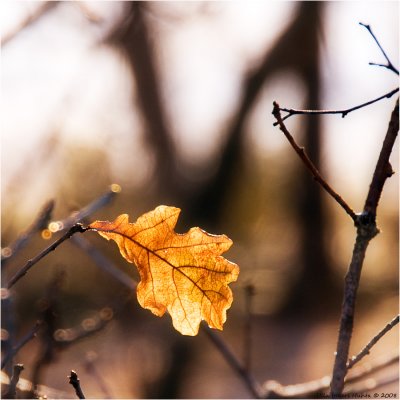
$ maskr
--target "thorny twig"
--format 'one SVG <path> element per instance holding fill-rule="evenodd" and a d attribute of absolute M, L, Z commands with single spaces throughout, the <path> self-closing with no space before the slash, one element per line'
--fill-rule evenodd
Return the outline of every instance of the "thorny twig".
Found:
<path fill-rule="evenodd" d="M 351 368 L 365 356 L 369 354 L 371 348 L 389 331 L 396 325 L 399 323 L 399 315 L 398 315 L 390 321 L 381 331 L 372 338 L 369 342 L 357 355 L 352 357 L 348 362 L 347 365 L 347 369 Z"/>
<path fill-rule="evenodd" d="M 77 374 L 74 370 L 71 370 L 70 376 L 68 377 L 69 379 L 69 383 L 74 387 L 76 394 L 79 399 L 85 399 L 85 397 L 82 390 L 80 385 L 80 381 Z"/>
<path fill-rule="evenodd" d="M 399 91 L 399 88 L 396 88 L 391 91 L 379 97 L 374 99 L 347 109 L 341 110 L 303 110 L 284 108 L 278 108 L 282 112 L 286 112 L 287 114 L 281 118 L 283 122 L 290 117 L 294 115 L 312 115 L 337 114 L 341 114 L 342 118 L 346 117 L 349 113 L 354 111 L 365 107 L 381 100 L 385 98 L 390 98 Z M 274 126 L 280 125 L 278 121 L 273 123 Z"/>
<path fill-rule="evenodd" d="M 73 235 L 78 232 L 83 233 L 88 229 L 79 224 L 75 224 L 61 237 L 52 244 L 45 249 L 32 259 L 28 260 L 28 261 L 10 280 L 7 285 L 7 289 L 9 289 L 25 275 L 32 267 L 44 257 L 48 254 L 53 251 L 62 243 Z"/>
<path fill-rule="evenodd" d="M 305 152 L 304 148 L 298 146 L 292 135 L 290 133 L 283 122 L 280 111 L 279 103 L 275 102 L 273 103 L 274 107 L 272 113 L 276 119 L 281 131 L 282 131 L 295 151 L 311 173 L 316 181 L 320 184 L 325 191 L 333 197 L 352 219 L 356 224 L 357 216 L 351 208 L 343 199 L 326 181 L 321 175 L 318 170 Z"/>
<path fill-rule="evenodd" d="M 394 66 L 388 57 L 386 53 L 372 31 L 370 25 L 366 24 L 360 22 L 359 24 L 364 27 L 366 28 L 377 44 L 387 62 L 387 64 L 374 63 L 370 62 L 369 64 L 372 65 L 384 67 L 390 70 L 396 74 L 399 75 L 399 73 L 398 69 L 394 67 Z"/>
<path fill-rule="evenodd" d="M 348 356 L 353 327 L 356 300 L 358 287 L 362 268 L 366 250 L 370 241 L 379 231 L 376 225 L 376 211 L 383 188 L 385 182 L 393 173 L 389 160 L 393 146 L 398 134 L 399 126 L 399 100 L 397 100 L 389 124 L 372 180 L 364 207 L 363 213 L 359 215 L 356 222 L 357 230 L 357 236 L 353 251 L 352 259 L 345 280 L 345 285 L 336 353 L 332 376 L 331 391 L 331 396 L 340 396 L 343 390 L 345 377 L 347 372 L 347 366 Z"/>

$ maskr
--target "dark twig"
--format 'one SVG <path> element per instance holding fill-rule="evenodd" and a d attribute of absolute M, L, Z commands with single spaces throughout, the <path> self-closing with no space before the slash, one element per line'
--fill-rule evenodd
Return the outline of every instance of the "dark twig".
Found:
<path fill-rule="evenodd" d="M 378 334 L 373 337 L 370 341 L 357 355 L 352 357 L 348 362 L 347 365 L 347 369 L 351 368 L 364 357 L 369 354 L 371 348 L 388 332 L 395 326 L 399 323 L 399 315 L 397 315 L 393 320 L 388 323 Z"/>
<path fill-rule="evenodd" d="M 18 281 L 39 261 L 44 257 L 54 250 L 62 243 L 73 235 L 78 232 L 84 233 L 87 229 L 80 224 L 76 224 L 71 227 L 66 233 L 52 244 L 45 249 L 32 259 L 28 260 L 28 262 L 11 278 L 7 285 L 7 289 L 9 289 Z"/>
<path fill-rule="evenodd" d="M 360 22 L 359 24 L 367 29 L 370 34 L 371 35 L 381 51 L 387 62 L 387 64 L 371 63 L 368 64 L 373 65 L 384 67 L 399 75 L 399 71 L 394 66 L 388 57 L 386 53 L 372 31 L 370 25 L 366 24 Z"/>
<path fill-rule="evenodd" d="M 50 200 L 43 206 L 36 218 L 33 222 L 27 229 L 27 230 L 20 234 L 14 242 L 8 246 L 2 249 L 1 254 L 1 264 L 3 268 L 10 259 L 17 254 L 17 252 L 23 248 L 33 236 L 33 235 L 46 227 L 51 218 L 51 216 L 54 206 L 54 201 Z"/>
<path fill-rule="evenodd" d="M 356 224 L 357 220 L 357 216 L 351 208 L 335 190 L 331 188 L 331 187 L 321 175 L 313 163 L 305 152 L 304 148 L 299 147 L 294 139 L 287 129 L 282 119 L 280 112 L 280 108 L 278 103 L 274 102 L 273 114 L 276 119 L 281 131 L 282 131 L 295 151 L 311 173 L 316 181 L 322 186 L 325 191 L 333 197 L 352 219 Z"/>
<path fill-rule="evenodd" d="M 121 190 L 121 187 L 117 184 L 112 184 L 109 191 L 93 201 L 89 204 L 80 210 L 71 214 L 71 215 L 63 220 L 59 221 L 53 223 L 52 232 L 57 232 L 63 230 L 69 229 L 69 228 L 95 212 L 99 209 L 110 203 L 114 198 Z"/>
<path fill-rule="evenodd" d="M 344 381 L 347 371 L 347 365 L 350 343 L 352 334 L 357 293 L 364 259 L 367 248 L 370 241 L 379 231 L 376 225 L 376 211 L 385 181 L 393 172 L 389 161 L 393 146 L 397 136 L 399 128 L 399 101 L 397 100 L 395 107 L 393 111 L 372 180 L 364 207 L 363 213 L 359 215 L 356 222 L 357 230 L 357 235 L 350 264 L 345 280 L 345 285 L 336 353 L 331 386 L 331 395 L 336 397 L 341 395 L 344 387 Z"/>
<path fill-rule="evenodd" d="M 1 369 L 3 369 L 10 359 L 14 357 L 19 351 L 22 347 L 26 345 L 29 341 L 36 337 L 36 335 L 40 327 L 41 323 L 40 321 L 37 321 L 35 325 L 31 329 L 21 340 L 21 341 L 14 346 L 4 357 L 1 363 Z"/>
<path fill-rule="evenodd" d="M 7 393 L 3 394 L 2 395 L 3 398 L 14 399 L 16 398 L 16 390 L 20 375 L 24 368 L 23 364 L 15 364 L 13 368 L 13 374 L 10 380 L 10 383 L 8 388 Z"/>
<path fill-rule="evenodd" d="M 313 115 L 336 114 L 341 114 L 342 118 L 346 117 L 349 113 L 367 106 L 379 101 L 385 98 L 391 98 L 395 93 L 399 92 L 399 88 L 396 88 L 391 91 L 377 98 L 344 110 L 301 110 L 285 108 L 278 108 L 282 112 L 286 112 L 287 114 L 281 118 L 283 122 L 290 117 L 294 115 Z M 273 124 L 275 126 L 279 125 L 278 121 Z"/>
<path fill-rule="evenodd" d="M 215 345 L 229 364 L 241 378 L 245 383 L 248 388 L 254 397 L 259 399 L 262 398 L 262 392 L 261 387 L 254 377 L 252 376 L 250 372 L 245 369 L 223 340 L 215 333 L 204 325 L 200 325 L 203 331 Z"/>
<path fill-rule="evenodd" d="M 69 383 L 74 387 L 76 394 L 79 399 L 85 399 L 85 397 L 82 390 L 80 385 L 80 381 L 77 374 L 74 370 L 71 370 L 71 373 L 69 377 Z"/>

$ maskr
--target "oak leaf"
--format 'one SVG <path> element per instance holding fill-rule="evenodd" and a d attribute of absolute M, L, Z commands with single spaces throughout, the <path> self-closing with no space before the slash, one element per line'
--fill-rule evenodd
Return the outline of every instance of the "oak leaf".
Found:
<path fill-rule="evenodd" d="M 140 305 L 161 317 L 168 310 L 175 329 L 185 335 L 197 335 L 201 320 L 205 320 L 210 327 L 222 330 L 226 317 L 226 311 L 232 304 L 233 296 L 228 284 L 237 280 L 240 268 L 220 255 L 231 247 L 232 242 L 226 235 L 212 235 L 196 227 L 183 234 L 179 234 L 174 231 L 180 212 L 178 208 L 166 206 L 160 206 L 153 210 L 139 217 L 135 223 L 129 223 L 128 214 L 119 215 L 113 222 L 103 221 L 96 221 L 88 226 L 108 240 L 112 239 L 116 242 L 122 255 L 128 262 L 137 264 L 141 280 L 137 288 L 137 295 Z"/>

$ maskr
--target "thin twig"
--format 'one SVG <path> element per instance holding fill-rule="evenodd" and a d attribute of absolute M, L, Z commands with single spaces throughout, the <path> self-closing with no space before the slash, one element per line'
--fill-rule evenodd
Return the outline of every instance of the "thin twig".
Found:
<path fill-rule="evenodd" d="M 21 32 L 26 28 L 38 20 L 43 16 L 49 11 L 60 3 L 57 1 L 44 1 L 39 3 L 35 10 L 24 18 L 16 27 L 7 33 L 4 34 L 1 39 L 1 46 L 3 47 L 13 39 Z"/>
<path fill-rule="evenodd" d="M 12 399 L 16 398 L 16 390 L 20 375 L 24 368 L 23 364 L 15 364 L 13 368 L 13 374 L 10 380 L 10 383 L 6 394 L 2 395 L 2 397 Z"/>
<path fill-rule="evenodd" d="M 82 390 L 80 385 L 80 381 L 77 374 L 74 370 L 71 370 L 71 373 L 69 377 L 69 383 L 74 387 L 76 394 L 79 399 L 85 399 L 85 397 Z"/>
<path fill-rule="evenodd" d="M 52 212 L 54 208 L 54 200 L 50 200 L 44 205 L 35 219 L 31 225 L 22 233 L 18 237 L 13 243 L 2 249 L 1 254 L 1 263 L 2 269 L 8 261 L 20 251 L 37 232 L 45 228 L 50 220 Z"/>
<path fill-rule="evenodd" d="M 99 197 L 80 210 L 71 214 L 70 216 L 60 221 L 54 222 L 54 226 L 58 228 L 51 231 L 56 232 L 68 229 L 72 226 L 81 221 L 98 210 L 111 202 L 117 194 L 121 191 L 121 187 L 117 184 L 112 184 L 109 191 Z"/>
<path fill-rule="evenodd" d="M 357 229 L 357 235 L 349 268 L 345 278 L 345 285 L 336 353 L 332 376 L 331 391 L 331 395 L 337 397 L 341 395 L 344 387 L 344 381 L 347 371 L 347 365 L 350 343 L 352 334 L 357 293 L 364 259 L 367 248 L 370 241 L 379 231 L 376 225 L 376 211 L 383 188 L 386 179 L 393 173 L 389 161 L 393 146 L 399 130 L 399 101 L 397 100 L 395 107 L 393 111 L 372 180 L 364 207 L 363 213 L 359 215 L 356 223 Z"/>
<path fill-rule="evenodd" d="M 7 285 L 7 289 L 9 289 L 18 281 L 39 261 L 48 254 L 54 250 L 62 243 L 76 233 L 79 232 L 83 233 L 88 229 L 84 227 L 80 224 L 76 224 L 71 227 L 66 233 L 52 244 L 45 249 L 32 259 L 28 260 L 28 262 L 11 278 Z"/>
<path fill-rule="evenodd" d="M 287 129 L 282 119 L 280 112 L 280 108 L 278 103 L 274 102 L 273 114 L 276 119 L 281 131 L 282 131 L 295 151 L 311 173 L 316 181 L 320 184 L 325 191 L 333 197 L 352 219 L 356 224 L 357 216 L 351 208 L 343 199 L 326 181 L 321 175 L 313 163 L 305 152 L 304 148 L 299 147 L 294 139 Z"/>
<path fill-rule="evenodd" d="M 364 357 L 369 354 L 370 351 L 373 346 L 388 332 L 395 326 L 399 323 L 399 315 L 397 315 L 393 320 L 388 323 L 380 332 L 373 337 L 370 341 L 357 355 L 352 357 L 348 362 L 347 365 L 347 369 L 351 368 Z"/>
<path fill-rule="evenodd" d="M 366 24 L 360 22 L 359 24 L 364 27 L 366 28 L 377 44 L 387 62 L 387 64 L 369 63 L 371 65 L 381 66 L 386 68 L 399 75 L 399 72 L 394 66 L 388 57 L 386 53 L 372 31 L 370 25 Z"/>
<path fill-rule="evenodd" d="M 95 362 L 97 358 L 97 354 L 94 352 L 89 352 L 86 354 L 86 358 L 84 364 L 86 372 L 92 376 L 104 394 L 104 398 L 110 399 L 113 398 L 112 394 L 108 387 L 107 383 L 100 373 L 96 367 Z"/>
<path fill-rule="evenodd" d="M 37 321 L 36 323 L 26 335 L 22 338 L 20 342 L 15 345 L 4 357 L 1 363 L 1 369 L 3 369 L 10 359 L 14 357 L 19 351 L 22 347 L 26 345 L 29 341 L 36 337 L 36 335 L 41 325 L 41 321 Z"/>
<path fill-rule="evenodd" d="M 396 88 L 391 91 L 377 98 L 344 110 L 303 110 L 284 108 L 278 108 L 282 112 L 286 112 L 287 114 L 281 118 L 283 122 L 290 117 L 294 115 L 312 115 L 337 114 L 341 114 L 342 118 L 346 117 L 349 113 L 354 111 L 365 107 L 381 100 L 385 98 L 391 98 L 395 93 L 399 92 L 399 88 Z M 278 121 L 273 123 L 274 126 L 280 125 Z"/>
<path fill-rule="evenodd" d="M 331 376 L 324 376 L 324 377 L 314 380 L 297 384 L 287 385 L 283 385 L 274 380 L 268 380 L 263 385 L 263 398 L 269 398 L 273 399 L 280 398 L 307 398 L 328 397 L 328 392 L 331 381 Z M 345 393 L 353 392 L 362 393 L 369 389 L 369 381 L 365 381 L 368 376 L 393 364 L 397 363 L 399 359 L 398 355 L 386 356 L 371 363 L 366 363 L 355 367 L 348 375 L 345 380 L 346 386 Z M 361 380 L 364 379 L 364 381 L 357 384 L 357 387 L 351 384 Z M 379 385 L 383 384 L 380 380 Z"/>
<path fill-rule="evenodd" d="M 80 236 L 76 236 L 71 239 L 71 242 L 82 250 L 91 257 L 96 264 L 100 268 L 107 273 L 113 276 L 113 277 L 124 285 L 131 289 L 135 289 L 138 283 L 128 275 L 115 266 L 115 264 L 111 261 L 104 255 L 93 245 L 85 238 Z"/>
<path fill-rule="evenodd" d="M 251 373 L 244 368 L 236 357 L 228 347 L 224 341 L 215 333 L 210 329 L 203 325 L 200 326 L 203 331 L 216 346 L 228 363 L 242 379 L 254 397 L 258 399 L 262 398 L 262 392 L 261 387 Z"/>
<path fill-rule="evenodd" d="M 399 354 L 391 354 L 375 359 L 371 362 L 361 364 L 356 366 L 350 371 L 346 377 L 345 384 L 355 382 L 388 367 L 393 364 L 398 364 L 399 360 Z"/>

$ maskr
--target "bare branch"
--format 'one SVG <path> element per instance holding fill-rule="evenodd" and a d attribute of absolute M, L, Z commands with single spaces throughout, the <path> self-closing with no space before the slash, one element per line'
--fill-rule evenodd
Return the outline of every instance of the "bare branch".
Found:
<path fill-rule="evenodd" d="M 107 205 L 114 199 L 115 195 L 121 191 L 121 187 L 117 184 L 112 184 L 109 191 L 96 199 L 86 206 L 80 210 L 72 214 L 68 217 L 63 220 L 54 222 L 52 224 L 51 229 L 52 233 L 60 231 L 65 230 L 76 224 L 95 212 L 99 209 Z"/>
<path fill-rule="evenodd" d="M 10 380 L 10 383 L 7 389 L 6 393 L 2 393 L 2 398 L 15 399 L 16 397 L 16 390 L 20 375 L 24 368 L 23 364 L 15 364 L 13 368 L 13 374 Z"/>
<path fill-rule="evenodd" d="M 381 66 L 386 68 L 399 75 L 399 72 L 394 66 L 388 57 L 386 53 L 372 31 L 371 26 L 360 22 L 359 24 L 362 26 L 366 28 L 377 44 L 387 62 L 387 64 L 369 63 L 371 65 Z"/>
<path fill-rule="evenodd" d="M 278 108 L 282 112 L 288 113 L 282 117 L 282 121 L 284 121 L 290 117 L 294 115 L 313 115 L 336 114 L 341 114 L 342 118 L 346 117 L 349 113 L 354 111 L 365 107 L 386 98 L 390 98 L 399 91 L 399 88 L 396 88 L 391 91 L 379 97 L 361 104 L 355 106 L 347 109 L 339 110 L 303 110 L 284 108 Z M 279 124 L 279 122 L 275 122 L 273 125 L 275 126 Z"/>
<path fill-rule="evenodd" d="M 365 356 L 369 354 L 371 348 L 388 332 L 396 325 L 399 323 L 399 315 L 397 315 L 393 320 L 388 323 L 380 332 L 373 337 L 370 341 L 361 351 L 361 352 L 354 356 L 348 361 L 347 365 L 347 369 L 351 368 Z"/>
<path fill-rule="evenodd" d="M 357 216 L 351 208 L 343 199 L 326 181 L 321 175 L 306 153 L 305 152 L 304 148 L 300 148 L 288 130 L 283 122 L 280 112 L 280 108 L 278 103 L 274 102 L 273 114 L 276 119 L 281 131 L 282 131 L 295 151 L 311 173 L 316 181 L 320 184 L 325 191 L 333 197 L 352 219 L 356 224 Z"/>
<path fill-rule="evenodd" d="M 350 343 L 352 334 L 357 293 L 364 259 L 367 248 L 370 241 L 379 231 L 376 225 L 376 211 L 383 188 L 386 179 L 393 173 L 389 161 L 390 156 L 399 128 L 399 101 L 397 100 L 395 107 L 392 113 L 387 132 L 382 147 L 367 197 L 363 212 L 358 217 L 356 222 L 357 230 L 357 235 L 349 268 L 345 278 L 345 285 L 336 353 L 331 386 L 331 395 L 336 397 L 341 395 L 344 387 L 344 381 L 347 371 L 347 365 Z"/>
<path fill-rule="evenodd" d="M 1 46 L 3 47 L 18 35 L 22 31 L 29 26 L 38 20 L 43 16 L 49 11 L 58 5 L 60 3 L 57 1 L 44 1 L 39 3 L 34 12 L 29 14 L 26 18 L 21 21 L 19 25 L 1 37 Z"/>
<path fill-rule="evenodd" d="M 46 227 L 51 218 L 51 215 L 54 208 L 54 200 L 50 200 L 44 205 L 35 219 L 25 232 L 21 233 L 18 237 L 13 243 L 2 249 L 1 254 L 1 264 L 3 268 L 10 259 L 18 253 L 29 241 L 33 236 L 35 234 Z"/>
<path fill-rule="evenodd" d="M 69 377 L 69 383 L 74 387 L 76 394 L 79 399 L 85 399 L 85 397 L 82 390 L 80 385 L 80 381 L 77 374 L 74 370 L 71 370 L 71 373 Z"/>
<path fill-rule="evenodd" d="M 102 270 L 111 275 L 117 280 L 130 289 L 135 289 L 138 283 L 121 270 L 111 261 L 105 256 L 94 246 L 87 240 L 83 237 L 76 237 L 76 236 L 71 239 L 72 243 L 78 247 L 91 257 L 98 267 L 100 267 Z"/>
<path fill-rule="evenodd" d="M 203 331 L 215 345 L 228 363 L 235 371 L 239 375 L 250 391 L 254 397 L 258 399 L 263 398 L 262 394 L 262 390 L 259 384 L 253 376 L 244 368 L 236 357 L 228 347 L 224 341 L 215 333 L 210 329 L 203 325 L 200 325 Z"/>
<path fill-rule="evenodd" d="M 283 385 L 274 380 L 268 380 L 263 385 L 263 398 L 309 398 L 328 397 L 328 392 L 331 381 L 331 376 L 325 376 L 315 380 L 302 383 L 289 385 Z M 371 389 L 371 380 L 365 380 L 371 374 L 388 367 L 393 364 L 398 362 L 400 356 L 396 355 L 394 356 L 386 356 L 371 363 L 367 363 L 356 367 L 349 373 L 345 381 L 346 385 L 344 393 L 366 393 L 364 392 Z M 380 381 L 376 381 L 376 387 L 382 385 L 387 382 Z M 363 379 L 364 381 L 355 385 L 351 385 Z"/>
<path fill-rule="evenodd" d="M 9 289 L 25 275 L 34 265 L 51 252 L 55 250 L 59 245 L 76 233 L 79 232 L 83 233 L 88 229 L 84 227 L 80 224 L 76 224 L 71 227 L 66 233 L 52 244 L 45 249 L 32 259 L 28 260 L 28 262 L 11 278 L 7 285 L 7 289 Z"/>
<path fill-rule="evenodd" d="M 36 337 L 36 335 L 40 327 L 41 323 L 40 321 L 37 321 L 33 328 L 25 335 L 17 345 L 12 348 L 10 352 L 7 353 L 4 357 L 1 363 L 1 369 L 3 369 L 9 360 L 13 358 L 19 351 L 22 347 L 26 345 L 29 341 Z"/>

